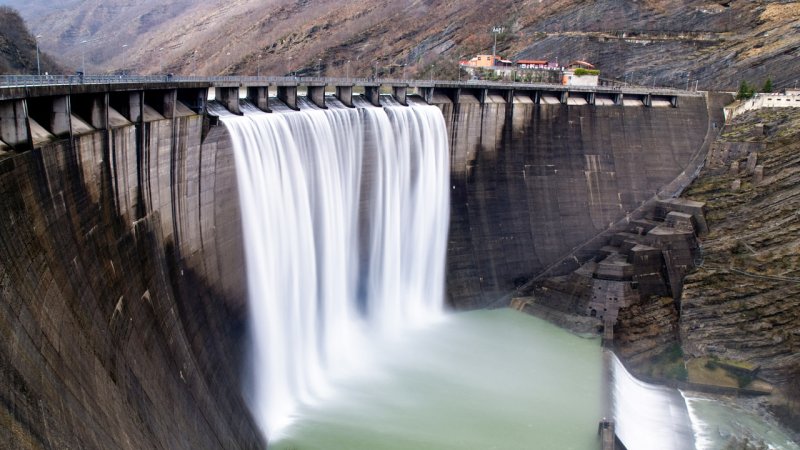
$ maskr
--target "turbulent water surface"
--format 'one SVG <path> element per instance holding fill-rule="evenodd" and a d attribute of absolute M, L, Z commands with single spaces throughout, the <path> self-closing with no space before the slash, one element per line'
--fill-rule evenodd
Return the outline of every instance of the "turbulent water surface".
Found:
<path fill-rule="evenodd" d="M 336 381 L 337 394 L 323 403 L 301 407 L 297 412 L 297 419 L 273 445 L 274 449 L 386 450 L 429 449 L 445 450 L 486 449 L 508 450 L 539 449 L 584 450 L 598 448 L 597 426 L 601 415 L 602 360 L 599 340 L 577 337 L 548 323 L 512 310 L 496 310 L 453 314 L 434 324 L 390 341 L 376 342 L 369 370 L 356 377 Z"/>

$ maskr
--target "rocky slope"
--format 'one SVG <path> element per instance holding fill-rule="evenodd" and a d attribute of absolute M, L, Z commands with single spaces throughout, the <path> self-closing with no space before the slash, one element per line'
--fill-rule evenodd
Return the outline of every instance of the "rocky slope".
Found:
<path fill-rule="evenodd" d="M 35 37 L 29 32 L 22 18 L 17 11 L 7 7 L 0 7 L 0 74 L 33 74 L 37 73 L 36 48 Z M 41 73 L 61 71 L 49 55 L 39 52 Z"/>
<path fill-rule="evenodd" d="M 173 72 L 187 74 L 309 74 L 367 76 L 376 72 L 382 76 L 456 77 L 459 57 L 492 50 L 492 26 L 504 27 L 498 38 L 498 51 L 505 56 L 557 59 L 562 63 L 578 58 L 597 62 L 605 77 L 634 83 L 734 89 L 742 78 L 758 85 L 770 76 L 778 87 L 794 84 L 800 45 L 800 2 L 791 1 L 611 0 L 584 2 L 573 0 L 500 0 L 488 3 L 476 0 L 437 2 L 418 0 L 361 2 L 354 0 L 277 0 L 267 4 L 256 0 L 233 0 L 212 3 L 196 0 L 152 1 L 59 2 L 4 0 L 19 7 L 36 32 L 42 33 L 45 46 L 63 56 L 66 65 L 79 68 L 84 55 L 90 71 Z"/>
<path fill-rule="evenodd" d="M 687 277 L 681 307 L 680 332 L 684 349 L 689 357 L 711 357 L 760 365 L 759 376 L 777 386 L 787 398 L 779 398 L 779 409 L 797 429 L 800 422 L 800 139 L 800 108 L 757 110 L 740 116 L 728 125 L 713 148 L 708 167 L 683 196 L 707 202 L 707 216 L 710 232 L 702 241 L 704 253 L 702 267 Z M 754 165 L 763 165 L 764 179 L 759 182 L 753 173 Z M 737 191 L 734 183 L 742 185 Z"/>

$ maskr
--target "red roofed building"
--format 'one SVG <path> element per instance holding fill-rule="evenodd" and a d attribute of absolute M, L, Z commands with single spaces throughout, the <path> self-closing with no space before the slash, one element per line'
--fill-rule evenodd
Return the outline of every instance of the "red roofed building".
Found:
<path fill-rule="evenodd" d="M 588 62 L 579 60 L 575 60 L 570 63 L 567 67 L 569 69 L 574 69 L 581 68 L 585 69 L 594 70 L 595 66 L 592 64 Z"/>

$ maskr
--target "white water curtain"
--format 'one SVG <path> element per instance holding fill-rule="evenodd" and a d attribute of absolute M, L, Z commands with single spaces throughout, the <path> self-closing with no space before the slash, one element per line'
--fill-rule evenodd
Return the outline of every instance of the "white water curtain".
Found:
<path fill-rule="evenodd" d="M 270 438 L 288 423 L 297 404 L 323 398 L 329 392 L 331 375 L 345 373 L 358 363 L 360 354 L 374 337 L 395 334 L 443 314 L 444 272 L 449 214 L 449 158 L 445 126 L 440 110 L 430 106 L 396 107 L 338 108 L 269 114 L 248 110 L 244 116 L 223 115 L 222 119 L 232 138 L 237 167 L 250 303 L 252 390 L 248 395 L 253 413 Z"/>

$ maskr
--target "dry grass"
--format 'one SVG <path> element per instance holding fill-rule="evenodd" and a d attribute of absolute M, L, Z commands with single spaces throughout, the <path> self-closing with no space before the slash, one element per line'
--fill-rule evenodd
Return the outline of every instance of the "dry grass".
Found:
<path fill-rule="evenodd" d="M 688 372 L 689 381 L 695 383 L 719 386 L 735 388 L 739 387 L 737 379 L 732 376 L 724 369 L 718 366 L 713 369 L 706 367 L 711 360 L 708 358 L 696 358 L 688 361 L 686 365 Z"/>

